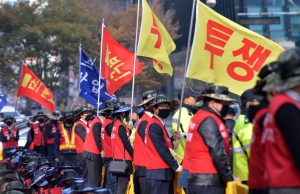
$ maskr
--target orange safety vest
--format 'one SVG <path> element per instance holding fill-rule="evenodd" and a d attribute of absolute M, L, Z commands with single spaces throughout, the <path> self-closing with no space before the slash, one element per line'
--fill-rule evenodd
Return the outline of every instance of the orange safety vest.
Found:
<path fill-rule="evenodd" d="M 74 124 L 72 128 L 72 132 L 71 133 L 67 130 L 64 128 L 64 124 L 61 124 L 59 128 L 60 130 L 60 144 L 59 149 L 60 151 L 72 149 L 70 150 L 76 150 L 75 137 L 75 130 L 76 124 Z"/>

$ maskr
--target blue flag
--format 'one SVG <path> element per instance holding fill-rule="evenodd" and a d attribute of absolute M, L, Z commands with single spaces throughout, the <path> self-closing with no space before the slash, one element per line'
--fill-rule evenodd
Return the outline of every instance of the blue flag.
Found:
<path fill-rule="evenodd" d="M 0 111 L 1 111 L 3 107 L 7 104 L 7 100 L 1 90 L 0 92 Z"/>
<path fill-rule="evenodd" d="M 107 93 L 106 82 L 105 78 L 101 78 L 100 91 L 100 99 L 99 106 L 97 105 L 98 99 L 99 76 L 99 72 L 91 58 L 87 57 L 87 56 L 81 49 L 81 53 L 80 74 L 80 91 L 81 89 L 79 96 L 83 98 L 93 105 L 94 107 L 103 108 L 104 108 L 105 104 L 104 104 L 106 101 L 116 97 L 115 95 L 111 95 Z"/>

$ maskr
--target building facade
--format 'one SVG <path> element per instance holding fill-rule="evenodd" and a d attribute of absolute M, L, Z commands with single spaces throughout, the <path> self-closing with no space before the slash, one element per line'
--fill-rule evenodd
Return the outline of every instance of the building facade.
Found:
<path fill-rule="evenodd" d="M 300 4 L 300 0 L 240 0 L 236 0 L 235 3 L 236 4 L 237 20 L 238 23 L 245 18 L 258 18 L 265 19 L 265 21 L 269 19 L 278 19 L 278 21 L 270 21 L 270 23 L 263 21 L 263 19 L 261 23 L 257 22 L 257 24 L 243 25 L 246 27 L 268 38 L 276 41 L 277 40 L 296 41 L 300 40 L 300 9 L 299 11 Z"/>

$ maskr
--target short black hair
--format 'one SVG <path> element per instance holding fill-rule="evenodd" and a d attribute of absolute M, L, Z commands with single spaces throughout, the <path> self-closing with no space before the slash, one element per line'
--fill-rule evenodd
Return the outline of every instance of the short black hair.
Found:
<path fill-rule="evenodd" d="M 236 114 L 235 110 L 231 107 L 230 106 L 227 112 L 227 116 L 228 115 L 236 116 Z"/>

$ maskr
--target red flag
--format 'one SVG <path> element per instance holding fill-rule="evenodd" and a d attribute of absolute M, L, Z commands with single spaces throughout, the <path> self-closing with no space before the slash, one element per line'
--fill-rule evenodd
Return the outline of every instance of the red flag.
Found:
<path fill-rule="evenodd" d="M 107 90 L 110 95 L 114 93 L 125 84 L 130 81 L 133 77 L 134 54 L 116 41 L 109 33 L 105 27 L 103 28 L 102 57 L 102 69 L 101 76 L 106 79 L 107 83 Z M 142 66 L 137 58 L 136 60 L 136 76 L 142 71 Z"/>
<path fill-rule="evenodd" d="M 22 65 L 22 71 L 19 86 L 18 92 L 17 96 L 24 96 L 29 98 L 37 102 L 42 105 L 48 110 L 52 113 L 56 108 L 54 102 L 53 103 L 52 93 L 50 89 L 44 86 L 44 85 L 40 80 L 26 65 Z"/>

